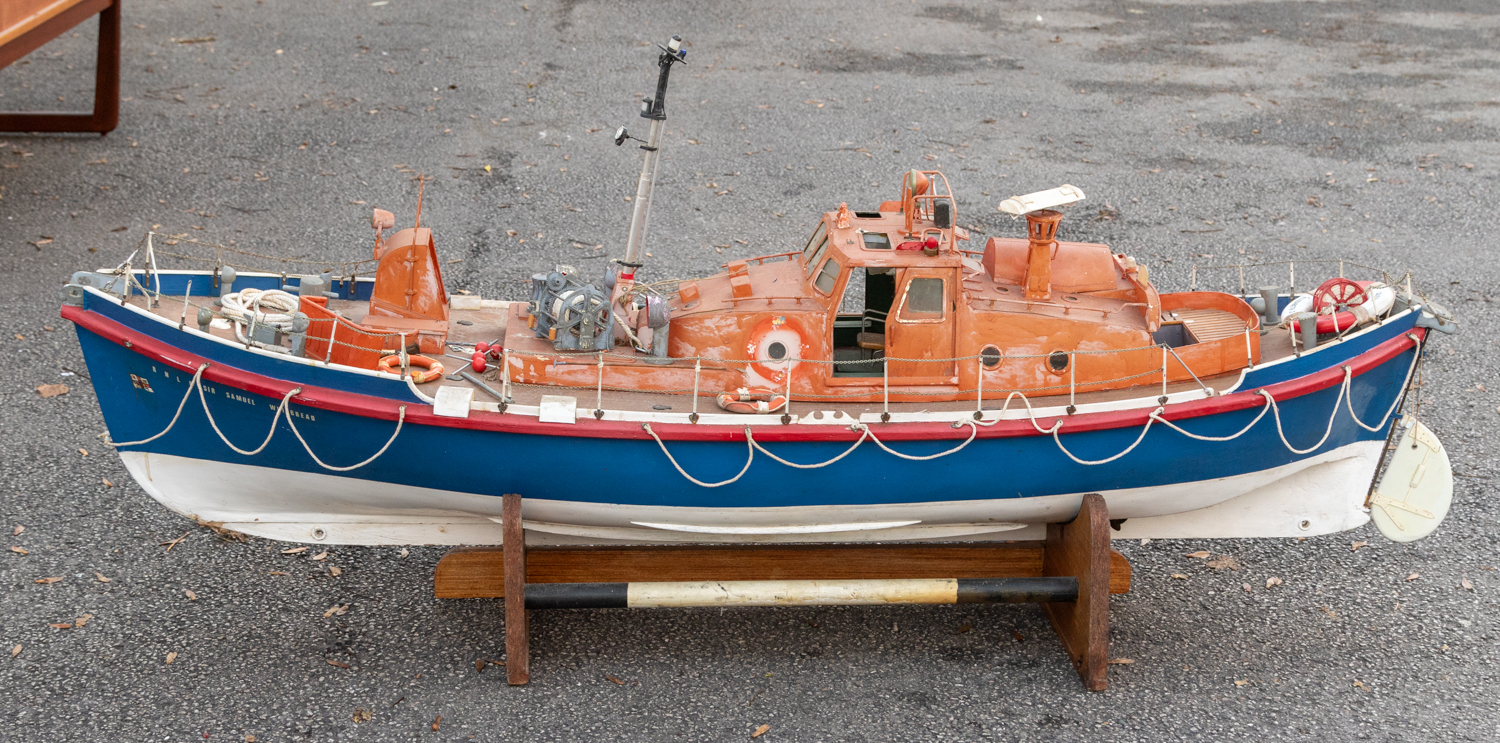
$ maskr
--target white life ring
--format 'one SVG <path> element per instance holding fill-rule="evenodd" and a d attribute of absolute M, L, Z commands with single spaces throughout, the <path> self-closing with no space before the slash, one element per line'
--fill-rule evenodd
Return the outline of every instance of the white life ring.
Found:
<path fill-rule="evenodd" d="M 802 334 L 789 323 L 784 315 L 764 319 L 751 333 L 746 344 L 746 352 L 750 362 L 744 371 L 749 386 L 777 389 L 785 386 L 788 374 L 800 365 L 800 359 L 807 347 Z"/>

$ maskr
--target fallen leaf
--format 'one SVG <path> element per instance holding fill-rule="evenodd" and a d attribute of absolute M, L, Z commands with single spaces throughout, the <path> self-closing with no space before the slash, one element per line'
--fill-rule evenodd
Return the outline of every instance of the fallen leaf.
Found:
<path fill-rule="evenodd" d="M 18 536 L 25 531 L 26 527 L 23 525 L 16 525 L 13 531 L 13 536 Z"/>
<path fill-rule="evenodd" d="M 115 485 L 107 478 L 102 478 L 102 483 L 107 487 L 112 487 Z"/>
<path fill-rule="evenodd" d="M 178 654 L 174 651 L 175 652 L 170 652 L 166 655 L 165 662 L 167 665 L 171 665 L 176 659 Z"/>
<path fill-rule="evenodd" d="M 185 590 L 185 594 L 190 601 L 197 601 L 197 596 L 195 592 L 189 589 Z"/>
<path fill-rule="evenodd" d="M 329 665 L 341 668 L 346 669 L 350 668 L 350 664 L 330 659 L 325 659 Z"/>
<path fill-rule="evenodd" d="M 1184 555 L 1189 558 L 1200 559 L 1206 559 L 1210 557 L 1211 553 L 1205 550 L 1195 552 Z"/>
<path fill-rule="evenodd" d="M 1108 664 L 1113 665 L 1126 665 L 1133 664 L 1136 660 L 1128 658 L 1117 658 L 1108 660 Z"/>
<path fill-rule="evenodd" d="M 1018 630 L 1012 630 L 1012 634 L 1014 638 L 1017 642 L 1024 642 L 1024 637 Z"/>
<path fill-rule="evenodd" d="M 1246 583 L 1242 583 L 1242 588 L 1245 592 L 1250 593 L 1252 592 L 1252 588 L 1250 584 Z"/>
<path fill-rule="evenodd" d="M 1355 679 L 1352 684 L 1355 687 L 1369 692 L 1369 687 L 1360 681 Z"/>
<path fill-rule="evenodd" d="M 67 385 L 61 384 L 44 384 L 37 387 L 36 390 L 42 398 L 49 398 L 65 394 L 69 392 Z"/>
<path fill-rule="evenodd" d="M 19 546 L 11 546 L 11 551 L 22 555 L 26 555 L 30 553 L 27 550 Z"/>
<path fill-rule="evenodd" d="M 246 743 L 255 743 L 256 739 L 253 734 L 247 734 L 245 738 Z"/>
<path fill-rule="evenodd" d="M 749 736 L 753 739 L 762 736 L 770 730 L 769 724 L 762 724 Z"/>
<path fill-rule="evenodd" d="M 1181 580 L 1186 580 L 1189 576 L 1179 573 L 1173 573 L 1170 578 Z"/>
<path fill-rule="evenodd" d="M 1265 585 L 1266 588 L 1282 585 L 1282 580 L 1278 577 L 1271 577 L 1266 580 Z"/>
<path fill-rule="evenodd" d="M 71 629 L 74 625 L 71 623 L 53 623 L 48 625 L 55 629 Z"/>
<path fill-rule="evenodd" d="M 34 583 L 39 584 L 50 584 L 58 582 L 64 580 L 64 577 L 49 577 L 34 580 Z"/>
<path fill-rule="evenodd" d="M 79 448 L 77 451 L 83 456 L 85 457 L 89 456 L 89 452 L 87 450 L 83 448 Z"/>
<path fill-rule="evenodd" d="M 1406 577 L 1406 581 L 1410 582 L 1419 579 L 1420 575 L 1419 573 L 1412 573 Z"/>
<path fill-rule="evenodd" d="M 1228 568 L 1235 571 L 1239 570 L 1240 565 L 1236 558 L 1228 555 L 1223 555 L 1216 559 L 1206 562 L 1207 566 L 1216 570 Z"/>
<path fill-rule="evenodd" d="M 611 682 L 617 685 L 623 685 L 626 683 L 624 681 L 618 678 L 610 675 L 605 674 L 605 678 Z"/>
<path fill-rule="evenodd" d="M 1368 543 L 1366 540 L 1357 541 L 1351 544 L 1351 551 L 1356 551 L 1361 548 L 1366 546 Z"/>
<path fill-rule="evenodd" d="M 403 548 L 400 552 L 400 557 L 404 559 L 409 555 L 409 550 Z"/>
<path fill-rule="evenodd" d="M 310 558 L 313 561 L 321 561 L 327 559 L 328 553 L 326 550 Z"/>
<path fill-rule="evenodd" d="M 165 552 L 169 552 L 176 546 L 186 539 L 190 532 L 186 532 L 181 536 L 168 542 L 159 543 L 158 546 L 165 546 L 168 548 Z"/>
<path fill-rule="evenodd" d="M 1236 680 L 1233 684 L 1237 687 L 1242 687 L 1247 685 L 1251 682 L 1247 679 L 1243 680 Z"/>
<path fill-rule="evenodd" d="M 485 665 L 485 661 L 482 659 L 475 659 L 475 666 L 476 672 L 483 672 Z"/>
<path fill-rule="evenodd" d="M 1339 613 L 1326 606 L 1319 606 L 1319 610 L 1324 612 L 1328 617 L 1333 618 L 1339 618 Z"/>
<path fill-rule="evenodd" d="M 300 547 L 292 548 L 280 551 L 283 554 L 295 554 L 300 553 L 305 551 L 309 548 L 305 546 Z"/>
<path fill-rule="evenodd" d="M 329 566 L 329 571 L 332 576 L 337 577 L 341 575 L 341 569 L 337 566 Z"/>
<path fill-rule="evenodd" d="M 968 622 L 965 622 L 958 628 L 957 633 L 960 634 L 966 633 L 972 630 L 972 623 Z"/>
<path fill-rule="evenodd" d="M 439 731 L 441 722 L 441 715 L 438 715 L 435 720 L 431 724 L 431 730 L 435 732 Z"/>
<path fill-rule="evenodd" d="M 329 618 L 336 615 L 343 615 L 347 612 L 349 605 L 345 604 L 346 605 L 337 605 L 330 608 L 324 612 L 323 617 L 325 618 Z"/>
<path fill-rule="evenodd" d="M 357 708 L 353 713 L 352 718 L 356 723 L 368 721 L 373 717 L 371 711 L 364 708 Z"/>
<path fill-rule="evenodd" d="M 91 614 L 83 614 L 74 621 L 74 626 L 82 628 L 95 616 Z"/>
<path fill-rule="evenodd" d="M 1461 579 L 1460 587 L 1470 591 L 1474 591 L 1473 584 L 1466 578 Z"/>
<path fill-rule="evenodd" d="M 284 576 L 289 575 L 289 573 L 282 571 L 271 571 L 268 575 L 277 575 Z"/>
<path fill-rule="evenodd" d="M 23 649 L 23 645 L 17 644 L 12 648 L 11 653 L 11 657 L 13 658 L 17 656 L 21 653 Z"/>
<path fill-rule="evenodd" d="M 105 576 L 100 573 L 96 572 L 96 578 L 99 582 L 106 583 L 111 582 L 111 579 Z"/>

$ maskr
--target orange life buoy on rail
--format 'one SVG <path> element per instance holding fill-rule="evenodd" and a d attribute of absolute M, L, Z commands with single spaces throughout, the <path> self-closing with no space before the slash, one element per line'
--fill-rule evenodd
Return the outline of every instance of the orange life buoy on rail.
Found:
<path fill-rule="evenodd" d="M 758 386 L 778 387 L 784 385 L 789 372 L 797 367 L 806 348 L 802 334 L 789 323 L 784 315 L 763 319 L 750 334 L 746 347 L 746 351 L 751 362 L 745 373 L 750 384 Z"/>
<path fill-rule="evenodd" d="M 774 391 L 765 389 L 756 389 L 740 388 L 734 392 L 721 394 L 717 398 L 718 405 L 723 409 L 730 412 L 749 414 L 767 414 L 783 408 L 787 401 L 785 396 Z"/>
<path fill-rule="evenodd" d="M 420 367 L 422 370 L 412 369 L 410 373 L 411 379 L 418 384 L 436 380 L 443 375 L 444 369 L 440 361 L 421 355 L 408 355 L 408 364 L 412 367 Z M 400 375 L 400 356 L 393 354 L 381 358 L 377 366 L 378 371 Z"/>

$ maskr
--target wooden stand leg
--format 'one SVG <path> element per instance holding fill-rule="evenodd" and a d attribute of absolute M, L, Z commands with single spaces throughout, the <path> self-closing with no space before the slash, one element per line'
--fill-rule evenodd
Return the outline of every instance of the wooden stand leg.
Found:
<path fill-rule="evenodd" d="M 1108 614 L 1110 563 L 1109 529 L 1107 508 L 1103 498 L 1097 494 L 1088 494 L 1084 498 L 1080 512 L 1076 519 L 1066 524 L 1048 525 L 1043 557 L 1043 576 L 1075 576 L 1078 581 L 1078 601 L 1070 603 L 1046 603 L 1043 607 L 1087 689 L 1099 692 L 1107 688 L 1106 672 L 1108 657 Z"/>
<path fill-rule="evenodd" d="M 526 567 L 526 551 L 522 521 L 522 497 L 518 494 L 503 495 L 502 515 L 505 597 L 506 665 L 509 685 L 523 685 L 529 682 L 529 619 L 525 601 Z"/>

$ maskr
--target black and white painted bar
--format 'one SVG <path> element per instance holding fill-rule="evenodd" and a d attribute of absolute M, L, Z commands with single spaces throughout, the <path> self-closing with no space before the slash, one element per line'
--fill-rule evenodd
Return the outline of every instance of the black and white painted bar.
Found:
<path fill-rule="evenodd" d="M 791 580 L 594 583 L 542 583 L 525 585 L 525 606 L 529 609 L 671 608 L 698 607 L 1004 603 L 1075 602 L 1078 596 L 1078 580 L 1073 577 L 1023 578 L 844 580 Z"/>

